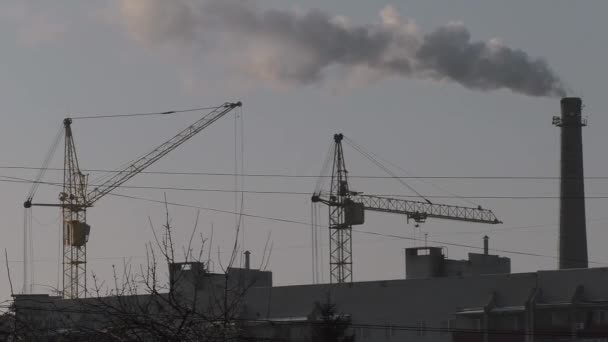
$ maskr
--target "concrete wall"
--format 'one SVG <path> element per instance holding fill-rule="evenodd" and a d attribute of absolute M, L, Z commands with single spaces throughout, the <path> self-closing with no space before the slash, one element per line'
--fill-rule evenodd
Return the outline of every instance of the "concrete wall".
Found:
<path fill-rule="evenodd" d="M 511 267 L 510 258 L 498 256 L 499 255 L 483 254 L 473 253 L 469 253 L 468 258 L 470 266 L 468 275 L 498 274 L 504 274 L 511 273 Z"/>
<path fill-rule="evenodd" d="M 446 327 L 475 330 L 484 328 L 484 321 L 479 319 L 487 313 L 493 316 L 487 323 L 489 328 L 506 328 L 515 326 L 515 320 L 523 325 L 527 318 L 524 311 L 533 293 L 540 293 L 538 297 L 539 316 L 539 324 L 546 324 L 551 311 L 562 310 L 574 300 L 582 301 L 580 312 L 588 312 L 584 305 L 593 305 L 595 309 L 608 310 L 608 268 L 541 271 L 533 273 L 486 275 L 475 276 L 360 282 L 349 284 L 327 284 L 271 287 L 272 286 L 252 287 L 247 290 L 240 306 L 242 320 L 259 324 L 256 330 L 271 329 L 263 335 L 287 334 L 292 341 L 306 341 L 308 335 L 302 333 L 302 323 L 314 315 L 318 303 L 323 303 L 330 299 L 336 306 L 338 314 L 344 314 L 350 317 L 357 341 L 440 341 L 452 341 L 452 334 L 445 331 Z M 86 301 L 72 301 L 48 298 L 34 298 L 36 303 L 50 308 L 83 305 Z M 49 310 L 29 310 L 35 325 L 56 314 Z M 202 301 L 210 297 L 209 289 L 203 288 L 197 296 L 201 301 L 201 308 L 205 305 Z M 32 305 L 32 298 L 22 297 L 15 305 L 28 307 Z M 480 334 L 474 333 L 467 336 L 459 335 L 457 340 L 479 340 Z M 263 326 L 266 321 L 281 322 L 271 325 Z M 20 313 L 29 313 L 21 309 Z M 550 309 L 553 304 L 557 309 Z"/>
<path fill-rule="evenodd" d="M 406 279 L 419 279 L 441 277 L 445 277 L 472 276 L 488 274 L 507 274 L 511 272 L 510 259 L 506 257 L 501 257 L 497 255 L 472 253 L 469 253 L 468 260 L 455 260 L 447 259 L 443 253 L 442 247 L 418 247 L 406 249 Z"/>
<path fill-rule="evenodd" d="M 482 312 L 485 306 L 506 307 L 524 307 L 538 285 L 543 293 L 542 302 L 568 303 L 579 286 L 584 287 L 589 300 L 608 299 L 608 268 L 561 271 L 542 271 L 535 273 L 484 275 L 478 276 L 364 282 L 336 285 L 307 285 L 252 289 L 246 296 L 247 310 L 246 315 L 251 318 L 264 319 L 292 318 L 305 317 L 312 312 L 315 302 L 323 302 L 329 295 L 336 304 L 339 311 L 351 315 L 353 327 L 357 341 L 452 341 L 452 335 L 441 331 L 427 332 L 417 331 L 417 327 L 440 330 L 448 327 L 466 329 L 483 328 L 482 322 L 474 319 L 457 320 L 456 313 L 468 308 L 479 308 Z M 514 329 L 517 323 L 523 330 L 525 321 L 524 312 L 497 314 L 490 323 L 490 328 Z M 494 336 L 493 341 L 505 336 Z M 516 339 L 523 340 L 523 334 Z"/>
<path fill-rule="evenodd" d="M 406 279 L 414 279 L 440 277 L 444 276 L 445 264 L 445 258 L 441 248 L 437 247 L 425 247 L 421 248 L 407 248 L 405 257 L 406 265 Z"/>
<path fill-rule="evenodd" d="M 488 303 L 494 292 L 500 293 L 499 300 L 504 303 L 521 305 L 525 302 L 536 283 L 536 273 L 471 277 L 463 278 L 441 278 L 366 282 L 338 285 L 319 285 L 276 287 L 269 289 L 255 288 L 247 296 L 248 314 L 252 317 L 267 319 L 282 317 L 304 317 L 312 312 L 315 302 L 323 302 L 329 294 L 340 311 L 351 315 L 357 341 L 451 341 L 451 334 L 439 332 L 418 332 L 415 327 L 436 328 L 447 327 L 448 322 L 456 318 L 455 313 L 460 309 L 471 307 L 483 307 Z M 358 328 L 357 325 L 374 325 L 387 326 L 382 328 Z"/>

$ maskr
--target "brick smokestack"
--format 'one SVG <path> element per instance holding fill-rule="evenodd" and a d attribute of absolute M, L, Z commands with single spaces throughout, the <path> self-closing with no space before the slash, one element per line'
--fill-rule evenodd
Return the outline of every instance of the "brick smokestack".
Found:
<path fill-rule="evenodd" d="M 588 262 L 586 228 L 584 185 L 582 127 L 586 125 L 586 120 L 582 118 L 582 99 L 573 97 L 569 97 L 561 99 L 561 117 L 555 117 L 553 121 L 555 125 L 561 128 L 561 161 L 560 170 L 561 174 L 560 185 L 560 225 L 559 248 L 559 269 L 582 268 L 588 268 Z"/>

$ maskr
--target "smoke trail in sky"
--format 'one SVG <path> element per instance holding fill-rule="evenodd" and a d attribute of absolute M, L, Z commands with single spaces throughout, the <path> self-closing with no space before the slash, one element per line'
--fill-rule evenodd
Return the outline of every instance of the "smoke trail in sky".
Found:
<path fill-rule="evenodd" d="M 414 78 L 452 81 L 470 89 L 486 91 L 505 88 L 517 93 L 533 96 L 566 96 L 565 86 L 545 60 L 529 56 L 525 51 L 507 47 L 495 39 L 486 42 L 472 40 L 469 30 L 461 23 L 450 23 L 424 35 L 413 22 L 403 17 L 391 6 L 385 7 L 380 13 L 381 22 L 368 25 L 353 25 L 347 18 L 330 15 L 320 10 L 300 11 L 261 9 L 251 0 L 123 0 L 121 11 L 131 34 L 139 41 L 149 44 L 185 44 L 207 51 L 222 51 L 228 61 L 242 65 L 249 74 L 261 79 L 286 84 L 307 84 L 323 82 L 332 67 L 351 72 L 366 70 L 377 78 L 398 76 Z"/>

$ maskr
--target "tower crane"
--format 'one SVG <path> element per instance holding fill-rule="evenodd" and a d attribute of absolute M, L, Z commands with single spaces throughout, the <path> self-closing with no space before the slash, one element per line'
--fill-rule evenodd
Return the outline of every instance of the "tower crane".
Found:
<path fill-rule="evenodd" d="M 488 224 L 497 224 L 501 223 L 491 210 L 480 207 L 465 207 L 433 203 L 429 201 L 423 202 L 368 195 L 353 191 L 349 188 L 348 175 L 344 159 L 342 140 L 346 137 L 342 134 L 334 134 L 333 158 L 330 188 L 329 192 L 316 189 L 311 199 L 313 203 L 321 203 L 327 205 L 329 209 L 330 251 L 330 283 L 341 283 L 352 282 L 352 267 L 353 263 L 352 250 L 352 226 L 361 225 L 365 223 L 365 211 L 372 211 L 405 215 L 408 220 L 412 220 L 417 224 L 425 222 L 427 218 L 432 218 Z"/>
<path fill-rule="evenodd" d="M 86 274 L 87 256 L 86 249 L 90 231 L 90 227 L 87 223 L 87 209 L 92 207 L 99 200 L 132 178 L 222 117 L 236 108 L 242 106 L 242 102 L 226 103 L 217 107 L 167 141 L 125 167 L 114 172 L 112 176 L 89 191 L 88 176 L 82 173 L 79 164 L 76 147 L 72 130 L 72 118 L 67 118 L 63 120 L 65 142 L 64 153 L 64 174 L 63 187 L 59 197 L 59 203 L 33 203 L 33 191 L 24 203 L 26 209 L 34 206 L 45 207 L 61 207 L 63 222 L 63 297 L 68 299 L 86 297 L 87 292 L 86 281 Z M 171 114 L 175 112 L 165 112 L 161 114 Z"/>

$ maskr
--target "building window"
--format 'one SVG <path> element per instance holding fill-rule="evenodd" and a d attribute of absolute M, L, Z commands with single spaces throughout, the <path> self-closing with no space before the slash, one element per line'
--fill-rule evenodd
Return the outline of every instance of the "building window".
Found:
<path fill-rule="evenodd" d="M 513 330 L 518 331 L 520 329 L 519 318 L 518 316 L 513 316 Z"/>
<path fill-rule="evenodd" d="M 389 340 L 392 335 L 393 326 L 387 323 L 385 325 L 385 338 Z"/>
<path fill-rule="evenodd" d="M 392 324 L 386 323 L 385 326 L 385 337 L 388 341 L 389 340 L 396 335 L 396 330 Z"/>
<path fill-rule="evenodd" d="M 363 334 L 362 334 L 365 339 L 368 339 L 370 336 L 371 335 L 370 330 L 369 328 L 363 328 Z"/>
<path fill-rule="evenodd" d="M 568 314 L 569 313 L 565 312 L 556 311 L 551 313 L 551 324 L 554 326 L 563 326 L 568 324 Z"/>
<path fill-rule="evenodd" d="M 357 327 L 359 328 L 355 328 L 355 335 L 357 338 L 362 337 L 363 328 Z"/>
<path fill-rule="evenodd" d="M 417 335 L 420 336 L 425 336 L 426 334 L 426 322 L 424 321 L 418 321 L 417 324 L 418 328 L 418 332 Z"/>
<path fill-rule="evenodd" d="M 449 321 L 441 321 L 440 332 L 441 335 L 444 336 L 448 334 L 449 332 Z"/>
<path fill-rule="evenodd" d="M 441 329 L 440 334 L 443 336 L 445 336 L 451 333 L 452 333 L 452 328 L 453 328 L 455 324 L 455 320 L 453 319 L 448 319 L 450 320 L 442 321 L 441 324 Z"/>
<path fill-rule="evenodd" d="M 430 255 L 430 250 L 428 249 L 418 249 L 417 251 L 417 255 L 420 256 L 426 255 Z"/>
<path fill-rule="evenodd" d="M 603 325 L 607 323 L 608 315 L 607 311 L 605 310 L 597 310 L 599 311 L 595 311 L 593 316 L 594 318 L 594 323 L 598 325 Z"/>
<path fill-rule="evenodd" d="M 474 325 L 476 330 L 478 331 L 482 331 L 482 319 L 480 318 L 476 318 L 474 321 Z"/>

